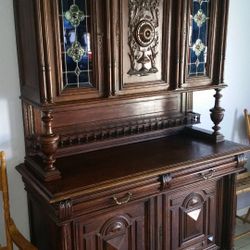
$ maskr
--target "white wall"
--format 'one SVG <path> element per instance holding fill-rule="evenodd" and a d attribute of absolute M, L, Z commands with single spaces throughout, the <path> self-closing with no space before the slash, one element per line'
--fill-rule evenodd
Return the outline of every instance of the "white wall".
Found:
<path fill-rule="evenodd" d="M 0 0 L 0 115 L 0 150 L 5 150 L 7 155 L 7 162 L 10 191 L 10 196 L 11 214 L 19 228 L 25 235 L 29 235 L 28 224 L 28 217 L 26 196 L 21 178 L 17 171 L 15 170 L 15 166 L 23 161 L 24 157 L 24 146 L 23 131 L 21 106 L 19 98 L 20 93 L 19 84 L 16 45 L 13 12 L 12 0 Z M 2 242 L 3 237 L 2 216 L 0 216 L 0 242 Z"/>
<path fill-rule="evenodd" d="M 14 219 L 20 230 L 26 235 L 28 235 L 28 221 L 26 200 L 26 196 L 20 176 L 15 169 L 16 165 L 24 160 L 24 146 L 21 107 L 19 98 L 19 85 L 17 61 L 14 26 L 12 0 L 1 0 L 0 3 L 0 108 L 1 112 L 0 123 L 0 150 L 5 150 L 7 154 L 8 172 L 9 178 L 10 194 L 11 212 Z M 248 82 L 248 76 L 250 72 L 250 52 L 249 47 L 250 41 L 250 34 L 249 30 L 250 22 L 250 17 L 249 13 L 250 5 L 250 0 L 231 0 L 227 56 L 225 78 L 229 86 L 223 93 L 222 105 L 226 110 L 224 121 L 222 123 L 222 132 L 228 139 L 244 143 L 246 143 L 244 128 L 243 117 L 242 113 L 244 108 L 250 109 L 250 82 Z M 212 91 L 195 94 L 194 110 L 202 114 L 202 128 L 211 128 L 212 124 L 210 120 L 208 111 L 214 101 Z M 3 237 L 3 230 L 0 226 L 0 241 Z"/>

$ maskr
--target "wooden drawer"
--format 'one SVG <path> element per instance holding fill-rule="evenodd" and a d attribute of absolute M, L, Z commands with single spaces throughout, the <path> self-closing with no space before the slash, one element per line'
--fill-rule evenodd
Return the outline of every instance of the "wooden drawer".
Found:
<path fill-rule="evenodd" d="M 161 189 L 164 190 L 168 189 L 172 189 L 201 181 L 205 181 L 213 179 L 220 178 L 226 175 L 236 172 L 238 172 L 237 168 L 238 164 L 237 160 L 235 160 L 235 157 L 225 159 L 206 164 L 195 165 L 185 169 L 163 175 L 160 177 L 161 181 Z"/>
<path fill-rule="evenodd" d="M 114 189 L 110 189 L 102 192 L 94 193 L 87 195 L 83 197 L 79 197 L 73 201 L 73 212 L 74 216 L 77 216 L 99 211 L 102 213 L 104 209 L 114 208 L 118 208 L 123 206 L 151 196 L 159 192 L 160 186 L 159 178 L 157 177 L 143 182 L 137 183 L 136 182 L 132 185 L 124 187 L 118 187 Z"/>

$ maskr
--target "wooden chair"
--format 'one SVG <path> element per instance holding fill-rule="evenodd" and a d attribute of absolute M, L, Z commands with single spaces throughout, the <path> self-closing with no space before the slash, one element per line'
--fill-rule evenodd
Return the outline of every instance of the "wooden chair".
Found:
<path fill-rule="evenodd" d="M 245 109 L 244 112 L 246 127 L 246 129 L 249 142 L 250 144 L 250 115 L 248 113 L 247 109 Z"/>
<path fill-rule="evenodd" d="M 7 246 L 4 246 L 4 247 L 0 245 L 0 250 L 13 250 L 13 244 L 17 246 L 19 249 L 26 250 L 37 250 L 37 248 L 33 246 L 30 242 L 26 240 L 16 227 L 11 217 L 10 218 L 9 200 L 8 187 L 8 183 L 6 169 L 6 161 L 4 152 L 0 152 L 0 192 L 2 192 L 4 217 L 5 224 L 6 242 Z"/>
<path fill-rule="evenodd" d="M 243 193 L 250 192 L 250 172 L 245 172 L 243 173 L 238 175 L 237 177 L 236 190 L 236 194 L 238 195 Z M 247 110 L 245 108 L 244 113 L 246 125 L 246 129 L 249 142 L 250 144 L 250 115 L 249 115 Z M 243 221 L 243 223 L 250 223 L 250 209 L 249 207 L 247 214 L 243 216 L 235 216 L 239 219 Z M 235 238 L 238 239 L 247 235 L 250 234 L 250 230 L 248 231 L 236 236 Z"/>

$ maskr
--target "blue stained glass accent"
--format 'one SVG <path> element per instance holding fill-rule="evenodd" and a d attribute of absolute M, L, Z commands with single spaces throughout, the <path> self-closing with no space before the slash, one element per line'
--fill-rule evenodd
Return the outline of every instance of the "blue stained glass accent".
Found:
<path fill-rule="evenodd" d="M 208 44 L 208 39 L 210 11 L 210 0 L 192 0 L 191 14 L 190 19 L 190 28 L 189 55 L 188 68 L 189 76 L 195 76 L 206 75 L 207 50 Z"/>
<path fill-rule="evenodd" d="M 204 72 L 205 68 L 205 64 L 204 63 L 200 63 L 197 68 L 197 72 L 202 74 Z"/>
<path fill-rule="evenodd" d="M 61 37 L 63 76 L 63 84 L 64 88 L 94 87 L 92 80 L 92 63 L 91 36 L 92 31 L 91 28 L 91 23 L 90 6 L 91 0 L 61 0 L 61 12 L 60 16 L 62 29 L 62 39 Z"/>
<path fill-rule="evenodd" d="M 196 23 L 194 21 L 192 32 L 192 43 L 194 44 L 197 40 L 198 38 L 199 40 L 200 34 L 200 30 Z"/>
<path fill-rule="evenodd" d="M 191 59 L 190 57 L 191 61 L 191 62 L 195 62 L 197 60 L 197 56 L 196 56 L 194 51 L 192 50 L 194 49 L 190 49 Z"/>
<path fill-rule="evenodd" d="M 199 33 L 199 37 L 206 46 L 207 44 L 207 27 L 205 24 L 201 26 L 200 29 Z"/>

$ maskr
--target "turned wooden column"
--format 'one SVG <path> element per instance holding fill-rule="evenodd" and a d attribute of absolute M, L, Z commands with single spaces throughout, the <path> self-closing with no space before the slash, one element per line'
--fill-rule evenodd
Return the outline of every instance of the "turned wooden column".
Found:
<path fill-rule="evenodd" d="M 214 96 L 215 98 L 215 104 L 214 108 L 210 109 L 211 114 L 210 115 L 211 119 L 215 125 L 213 128 L 214 131 L 212 135 L 216 143 L 219 142 L 224 141 L 224 136 L 218 131 L 221 129 L 219 125 L 222 120 L 223 120 L 224 116 L 224 111 L 225 111 L 220 105 L 220 100 L 222 96 L 220 93 L 221 89 L 215 89 L 216 93 Z"/>
<path fill-rule="evenodd" d="M 61 175 L 54 165 L 55 161 L 55 157 L 54 156 L 58 147 L 59 136 L 53 133 L 52 128 L 52 124 L 53 120 L 52 111 L 50 110 L 48 111 L 43 111 L 43 115 L 42 119 L 43 123 L 43 133 L 40 137 L 40 141 L 41 151 L 43 155 L 44 169 L 44 179 L 45 181 L 49 181 L 61 178 Z"/>

